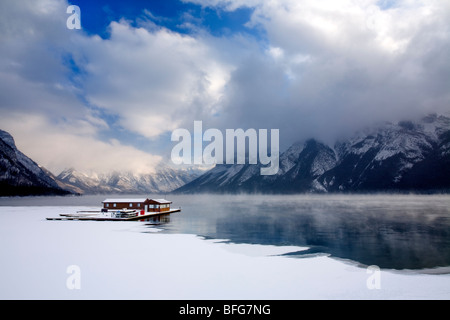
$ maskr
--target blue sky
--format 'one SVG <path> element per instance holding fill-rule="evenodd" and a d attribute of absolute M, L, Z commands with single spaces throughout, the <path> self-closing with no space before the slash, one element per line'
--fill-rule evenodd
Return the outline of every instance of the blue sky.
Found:
<path fill-rule="evenodd" d="M 22 151 L 56 174 L 69 166 L 84 172 L 120 170 L 150 172 L 160 163 L 170 163 L 169 155 L 174 143 L 170 141 L 171 132 L 179 127 L 192 130 L 194 121 L 203 121 L 203 129 L 279 129 L 281 152 L 297 141 L 314 138 L 330 144 L 361 129 L 379 122 L 414 119 L 430 112 L 445 113 L 450 105 L 448 86 L 450 79 L 450 3 L 438 0 L 322 0 L 279 0 L 273 1 L 255 0 L 113 1 L 22 0 L 0 2 L 0 128 L 11 133 Z M 67 8 L 70 4 L 79 5 L 81 12 L 81 31 L 66 28 Z"/>
<path fill-rule="evenodd" d="M 80 7 L 83 32 L 91 36 L 97 35 L 106 40 L 110 38 L 110 22 L 126 20 L 134 27 L 139 27 L 139 22 L 143 20 L 150 20 L 159 28 L 166 28 L 176 33 L 189 35 L 201 32 L 205 32 L 215 37 L 229 37 L 235 34 L 244 35 L 264 44 L 264 34 L 261 29 L 244 26 L 250 19 L 254 8 L 242 7 L 232 10 L 226 10 L 220 6 L 215 8 L 207 7 L 197 4 L 176 0 L 154 1 L 114 1 L 102 0 L 98 1 L 82 0 L 69 1 L 69 3 Z M 166 133 L 158 140 L 148 139 L 123 129 L 118 122 L 118 117 L 95 107 L 91 105 L 89 106 L 102 114 L 102 119 L 106 121 L 110 130 L 99 132 L 99 138 L 104 140 L 115 139 L 122 141 L 142 150 L 158 150 L 157 152 L 168 156 L 170 149 L 167 142 L 170 138 L 170 133 Z M 67 63 L 75 78 L 77 74 L 84 73 L 69 55 Z M 86 105 L 90 104 L 85 100 Z"/>
<path fill-rule="evenodd" d="M 75 1 L 70 1 L 71 4 L 77 5 L 82 8 L 83 16 L 83 29 L 91 34 L 97 34 L 105 38 L 109 37 L 108 27 L 111 21 L 118 21 L 123 18 L 133 21 L 141 17 L 152 20 L 159 25 L 180 33 L 190 33 L 192 30 L 182 26 L 186 22 L 190 22 L 200 28 L 205 29 L 212 34 L 216 36 L 229 35 L 230 33 L 241 32 L 256 35 L 255 30 L 244 26 L 248 21 L 253 10 L 252 8 L 244 7 L 232 11 L 224 10 L 217 8 L 203 7 L 200 5 L 176 0 L 154 1 L 112 1 L 102 0 L 98 1 L 80 0 Z"/>

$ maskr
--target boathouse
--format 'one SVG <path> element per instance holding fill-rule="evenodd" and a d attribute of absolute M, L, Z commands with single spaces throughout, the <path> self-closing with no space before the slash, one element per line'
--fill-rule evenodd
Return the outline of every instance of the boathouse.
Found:
<path fill-rule="evenodd" d="M 170 211 L 170 204 L 173 202 L 163 199 L 149 199 L 148 204 L 148 212 L 161 212 Z"/>
<path fill-rule="evenodd" d="M 163 199 L 157 199 L 137 198 L 129 199 L 106 199 L 102 202 L 103 204 L 103 208 L 109 210 L 118 210 L 127 209 L 142 210 L 145 212 L 161 212 L 170 211 L 170 204 L 173 202 Z"/>

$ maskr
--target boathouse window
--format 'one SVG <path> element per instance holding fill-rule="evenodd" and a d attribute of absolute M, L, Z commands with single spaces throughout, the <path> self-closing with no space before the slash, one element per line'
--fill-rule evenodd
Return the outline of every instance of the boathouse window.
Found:
<path fill-rule="evenodd" d="M 138 202 L 137 207 L 140 207 L 142 205 L 139 203 Z"/>
<path fill-rule="evenodd" d="M 150 205 L 149 204 L 150 208 L 155 208 L 155 205 L 151 204 Z"/>
<path fill-rule="evenodd" d="M 109 207 L 109 203 L 106 203 L 106 207 Z"/>
<path fill-rule="evenodd" d="M 130 208 L 134 206 L 133 205 L 131 202 L 129 205 Z"/>
<path fill-rule="evenodd" d="M 116 207 L 117 204 L 115 203 L 114 202 L 113 207 Z"/>

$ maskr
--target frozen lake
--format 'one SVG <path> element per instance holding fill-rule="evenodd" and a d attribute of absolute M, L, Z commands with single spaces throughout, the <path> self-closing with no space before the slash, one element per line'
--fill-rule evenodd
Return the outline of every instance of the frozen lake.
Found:
<path fill-rule="evenodd" d="M 169 195 L 174 207 L 182 207 L 182 211 L 151 222 L 49 221 L 44 218 L 94 207 L 98 208 L 105 196 L 5 198 L 0 199 L 0 233 L 1 237 L 0 298 L 5 299 L 305 299 L 450 299 L 450 195 L 316 195 L 263 196 L 259 195 Z"/>

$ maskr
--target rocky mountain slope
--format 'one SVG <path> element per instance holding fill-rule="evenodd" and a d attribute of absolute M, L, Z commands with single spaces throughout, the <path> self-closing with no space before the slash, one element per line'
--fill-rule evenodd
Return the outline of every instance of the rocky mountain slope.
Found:
<path fill-rule="evenodd" d="M 417 122 L 405 121 L 394 124 L 389 123 L 359 133 L 347 140 L 338 142 L 331 147 L 313 139 L 295 144 L 280 155 L 280 169 L 276 175 L 268 176 L 260 176 L 259 165 L 218 165 L 203 175 L 175 191 L 182 193 L 205 192 L 252 192 L 275 193 L 318 192 L 361 192 L 384 191 L 411 191 L 426 192 L 450 190 L 450 118 L 442 116 L 430 115 Z"/>
<path fill-rule="evenodd" d="M 25 195 L 57 195 L 68 194 L 69 192 L 60 187 L 45 170 L 38 165 L 32 160 L 17 149 L 13 137 L 7 132 L 0 130 L 0 196 Z"/>
<path fill-rule="evenodd" d="M 338 164 L 317 180 L 329 191 L 344 190 L 362 190 L 429 190 L 450 189 L 450 118 L 433 116 L 429 116 L 416 123 L 410 122 L 400 122 L 396 124 L 388 124 L 381 128 L 363 133 L 349 140 L 336 144 L 335 149 L 340 160 Z"/>

